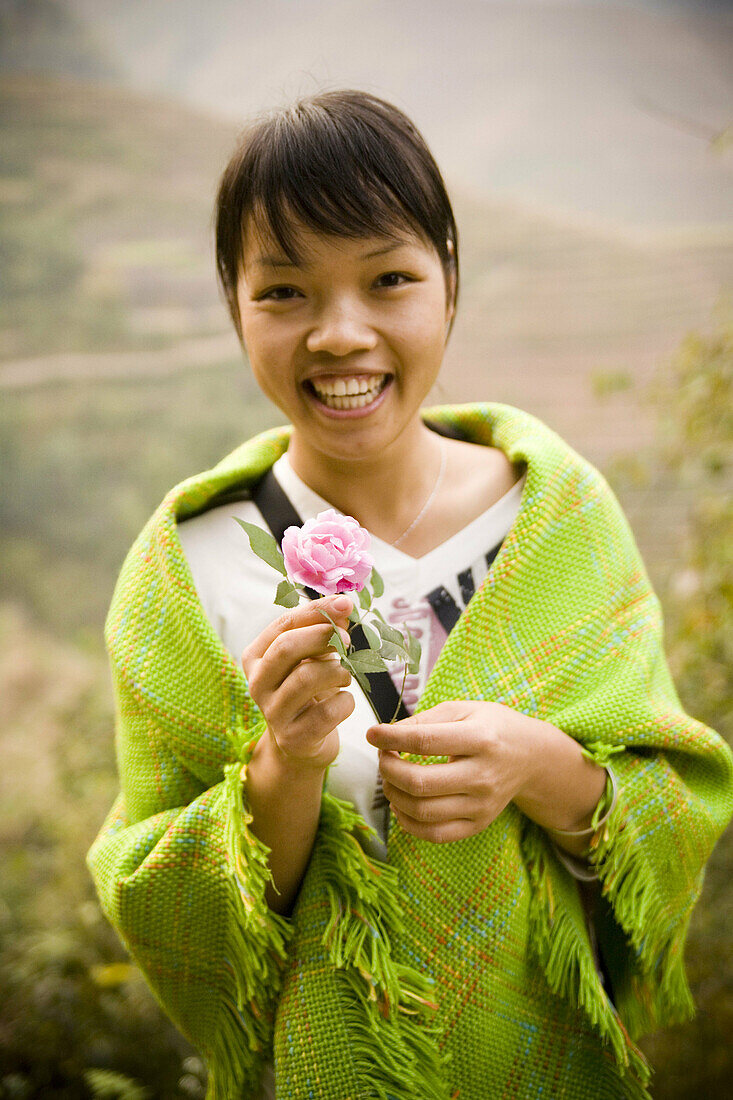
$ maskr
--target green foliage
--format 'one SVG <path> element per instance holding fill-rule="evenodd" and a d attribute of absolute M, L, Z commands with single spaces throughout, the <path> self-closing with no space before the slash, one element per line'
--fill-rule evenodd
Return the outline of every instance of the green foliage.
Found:
<path fill-rule="evenodd" d="M 0 606 L 0 694 L 3 724 L 3 770 L 0 776 L 0 977 L 0 1098 L 86 1100 L 92 1095 L 86 1070 L 106 1070 L 144 1084 L 152 1097 L 203 1097 L 203 1068 L 190 1047 L 166 1020 L 100 910 L 84 862 L 85 852 L 116 795 L 112 709 L 105 661 L 56 640 L 15 607 Z"/>
<path fill-rule="evenodd" d="M 733 743 L 733 636 L 729 627 L 733 619 L 733 372 L 733 317 L 726 314 L 722 302 L 717 328 L 708 335 L 693 333 L 685 339 L 676 355 L 648 393 L 659 413 L 660 443 L 653 479 L 671 473 L 690 493 L 692 502 L 680 546 L 673 548 L 676 566 L 663 593 L 671 664 L 679 692 L 691 711 Z"/>
<path fill-rule="evenodd" d="M 376 567 L 373 567 L 368 584 L 369 584 L 375 598 L 380 598 L 384 592 L 384 583 L 382 578 L 376 569 Z"/>
<path fill-rule="evenodd" d="M 363 610 L 367 610 L 371 607 L 372 601 L 372 595 L 367 585 L 358 591 L 357 595 L 359 603 Z"/>
<path fill-rule="evenodd" d="M 287 608 L 293 608 L 298 606 L 299 602 L 299 598 L 297 590 L 287 579 L 283 579 L 278 585 L 274 602 L 278 605 Z"/>
<path fill-rule="evenodd" d="M 148 1089 L 136 1083 L 124 1075 L 111 1071 L 91 1069 L 85 1072 L 84 1078 L 91 1090 L 95 1100 L 147 1100 L 152 1095 Z"/>
<path fill-rule="evenodd" d="M 395 661 L 400 661 L 406 659 L 408 655 L 404 643 L 400 644 L 396 644 L 389 641 L 383 640 L 380 647 L 379 652 L 380 656 L 386 660 Z"/>
<path fill-rule="evenodd" d="M 596 397 L 603 398 L 630 389 L 633 384 L 632 379 L 627 371 L 598 371 L 592 375 L 591 380 L 593 392 Z"/>
<path fill-rule="evenodd" d="M 721 301 L 712 332 L 689 334 L 670 363 L 665 365 L 647 393 L 658 415 L 658 442 L 640 462 L 650 493 L 661 492 L 672 483 L 684 489 L 689 502 L 677 542 L 667 548 L 670 565 L 659 591 L 665 613 L 666 643 L 675 682 L 686 710 L 733 742 L 733 498 L 731 494 L 733 469 L 733 318 L 725 301 Z M 733 910 L 733 833 L 726 832 L 708 864 L 705 891 L 693 917 L 686 959 L 698 1013 L 692 1022 L 649 1037 L 643 1045 L 655 1067 L 654 1092 L 656 1100 L 680 1100 L 692 1096 L 726 1096 L 733 1071 L 730 1037 L 733 1032 L 733 984 L 731 980 L 729 915 Z M 617 486 L 621 493 L 630 480 L 617 478 Z M 639 458 L 633 466 L 639 475 Z"/>
<path fill-rule="evenodd" d="M 262 560 L 284 576 L 287 576 L 287 572 L 282 554 L 274 537 L 260 526 L 247 522 L 235 517 L 235 522 L 239 524 L 245 532 L 249 540 L 252 551 Z M 278 589 L 278 596 L 284 595 L 287 590 L 280 585 Z M 293 585 L 288 585 L 288 589 L 294 590 Z"/>
<path fill-rule="evenodd" d="M 374 625 L 379 632 L 383 639 L 397 645 L 403 644 L 403 639 L 402 634 L 395 628 L 386 623 L 380 619 L 376 619 Z"/>
<path fill-rule="evenodd" d="M 348 659 L 350 668 L 361 673 L 375 673 L 384 671 L 385 667 L 383 659 L 376 653 L 369 649 L 364 650 L 358 650 L 350 654 Z"/>

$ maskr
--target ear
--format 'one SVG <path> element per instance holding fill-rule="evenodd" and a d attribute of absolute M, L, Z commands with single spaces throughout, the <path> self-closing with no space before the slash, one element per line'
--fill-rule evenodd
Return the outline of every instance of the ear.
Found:
<path fill-rule="evenodd" d="M 447 250 L 454 261 L 447 279 L 447 301 L 448 305 L 447 312 L 447 327 L 449 327 L 453 319 L 455 312 L 456 286 L 455 251 L 453 241 L 449 238 L 446 242 Z"/>
<path fill-rule="evenodd" d="M 446 338 L 448 334 L 455 314 L 455 303 L 456 285 L 455 272 L 453 271 L 450 276 L 447 287 L 446 325 Z"/>

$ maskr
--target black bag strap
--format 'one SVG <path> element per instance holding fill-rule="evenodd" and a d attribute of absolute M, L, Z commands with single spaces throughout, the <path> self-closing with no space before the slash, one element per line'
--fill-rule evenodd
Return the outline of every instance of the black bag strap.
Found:
<path fill-rule="evenodd" d="M 258 508 L 279 546 L 287 528 L 291 526 L 302 526 L 303 522 L 290 500 L 270 468 L 252 491 L 251 498 Z M 405 707 L 388 672 L 366 673 L 371 690 L 371 700 L 383 723 L 408 717 L 409 713 Z M 370 648 L 363 630 L 359 624 L 351 630 L 352 641 L 357 651 Z M 306 592 L 311 599 L 320 599 L 320 594 L 307 587 Z"/>
<path fill-rule="evenodd" d="M 256 504 L 277 542 L 280 546 L 285 530 L 290 526 L 302 526 L 302 520 L 270 467 L 261 480 L 246 493 L 246 499 L 250 499 Z M 386 671 L 366 674 L 371 690 L 371 700 L 382 721 L 386 723 L 408 717 L 408 712 L 390 676 Z M 426 426 L 438 434 L 451 438 L 464 438 L 457 429 L 426 418 Z M 368 642 L 361 626 L 356 626 L 350 631 L 353 644 L 357 650 L 368 650 Z M 311 599 L 320 599 L 320 594 L 306 587 L 305 591 Z M 459 616 L 455 615 L 450 622 L 443 622 L 448 633 Z M 232 493 L 228 499 L 245 499 L 241 494 Z"/>

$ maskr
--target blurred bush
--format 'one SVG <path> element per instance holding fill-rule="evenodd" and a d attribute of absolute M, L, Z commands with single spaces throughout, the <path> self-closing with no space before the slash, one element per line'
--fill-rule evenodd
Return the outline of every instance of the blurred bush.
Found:
<path fill-rule="evenodd" d="M 645 460 L 652 488 L 672 476 L 689 492 L 691 504 L 681 545 L 668 548 L 673 567 L 660 594 L 665 612 L 667 650 L 676 685 L 685 708 L 733 743 L 733 495 L 733 320 L 728 303 L 723 298 L 717 307 L 715 329 L 709 334 L 690 333 L 648 392 L 660 418 L 658 440 Z M 655 1068 L 654 1095 L 661 1100 L 682 1100 L 691 1096 L 722 1097 L 728 1093 L 733 1072 L 733 977 L 730 948 L 730 915 L 733 910 L 733 833 L 727 830 L 708 864 L 704 893 L 693 918 L 685 959 L 698 1011 L 694 1021 L 651 1037 L 643 1044 Z"/>
<path fill-rule="evenodd" d="M 99 909 L 84 863 L 84 855 L 117 790 L 112 735 L 113 719 L 104 659 L 86 654 L 35 626 L 18 606 L 6 604 L 0 608 L 0 719 L 3 729 L 3 769 L 0 778 L 0 879 L 0 1098 L 11 1098 L 117 1096 L 135 1100 L 134 1082 L 146 1085 L 152 1098 L 203 1096 L 203 1067 L 193 1052 L 165 1019 Z M 85 1077 L 89 1068 L 113 1071 L 118 1077 Z"/>

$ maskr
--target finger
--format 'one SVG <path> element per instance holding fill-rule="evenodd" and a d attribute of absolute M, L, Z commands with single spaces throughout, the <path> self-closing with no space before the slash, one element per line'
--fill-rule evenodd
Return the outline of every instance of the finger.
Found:
<path fill-rule="evenodd" d="M 392 727 L 407 728 L 417 725 L 431 724 L 436 722 L 447 723 L 461 720 L 472 715 L 473 708 L 475 704 L 469 701 L 455 700 L 446 700 L 430 708 L 390 724 Z"/>
<path fill-rule="evenodd" d="M 420 722 L 421 714 L 412 722 L 405 720 L 401 722 L 370 727 L 366 735 L 368 742 L 383 750 L 411 753 L 424 756 L 437 755 L 462 756 L 475 754 L 479 748 L 479 738 L 476 730 L 471 724 L 458 722 L 432 723 Z"/>
<path fill-rule="evenodd" d="M 283 683 L 270 697 L 268 709 L 268 719 L 281 725 L 291 722 L 319 696 L 329 697 L 351 684 L 351 674 L 337 661 L 324 661 L 314 660 L 301 662 L 290 674 Z"/>
<path fill-rule="evenodd" d="M 264 655 L 259 660 L 243 662 L 246 674 L 248 673 L 249 689 L 256 701 L 258 696 L 267 696 L 276 691 L 299 664 L 309 659 L 330 657 L 324 664 L 338 663 L 330 659 L 336 652 L 327 645 L 334 630 L 330 624 L 322 622 L 295 629 L 290 629 L 279 634 L 274 638 Z"/>
<path fill-rule="evenodd" d="M 424 765 L 405 760 L 394 754 L 381 753 L 379 763 L 379 769 L 383 779 L 397 789 L 418 798 L 434 797 L 467 793 L 470 788 L 471 774 L 469 762 L 465 759 L 441 764 Z"/>
<path fill-rule="evenodd" d="M 341 690 L 324 700 L 313 703 L 303 710 L 299 716 L 287 726 L 283 734 L 278 736 L 278 742 L 296 751 L 299 746 L 322 740 L 348 718 L 354 710 L 355 704 L 353 696 L 350 692 Z"/>
<path fill-rule="evenodd" d="M 465 794 L 420 798 L 406 793 L 384 781 L 383 792 L 393 809 L 402 813 L 414 820 L 425 823 L 443 823 L 456 819 L 472 819 L 476 808 L 475 800 Z"/>
<path fill-rule="evenodd" d="M 336 597 L 325 597 L 297 607 L 284 613 L 265 628 L 243 653 L 243 662 L 246 654 L 248 659 L 263 657 L 265 653 L 275 639 L 282 633 L 310 625 L 324 623 L 323 611 L 327 612 L 333 619 L 344 626 L 354 603 L 344 595 Z"/>
<path fill-rule="evenodd" d="M 418 821 L 399 811 L 395 811 L 395 816 L 401 828 L 415 837 L 435 843 L 447 843 L 464 839 L 480 831 L 480 828 L 474 820 L 459 819 L 448 822 L 434 823 L 427 823 Z"/>

